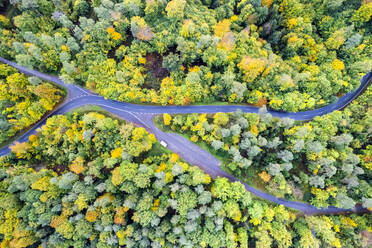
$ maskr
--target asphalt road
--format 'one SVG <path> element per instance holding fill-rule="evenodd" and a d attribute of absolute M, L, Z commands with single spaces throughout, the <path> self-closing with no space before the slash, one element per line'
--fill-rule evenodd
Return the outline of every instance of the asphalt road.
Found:
<path fill-rule="evenodd" d="M 154 133 L 158 140 L 163 140 L 168 144 L 167 148 L 178 154 L 186 161 L 199 167 L 214 178 L 219 177 L 225 177 L 232 181 L 238 181 L 243 184 L 248 191 L 265 200 L 286 206 L 304 213 L 308 215 L 321 214 L 337 214 L 349 212 L 361 213 L 369 211 L 359 205 L 352 209 L 342 209 L 334 207 L 322 208 L 317 208 L 306 203 L 285 200 L 274 196 L 256 189 L 239 180 L 221 169 L 220 165 L 220 161 L 211 154 L 193 143 L 180 136 L 173 133 L 166 133 L 157 128 L 153 121 L 153 117 L 157 114 L 167 113 L 172 114 L 201 113 L 233 112 L 239 109 L 244 112 L 257 113 L 258 109 L 257 107 L 242 105 L 231 105 L 215 106 L 211 105 L 201 106 L 158 106 L 131 104 L 107 99 L 77 85 L 65 83 L 57 77 L 52 76 L 24 67 L 0 57 L 0 61 L 16 68 L 21 72 L 29 75 L 38 77 L 48 81 L 51 81 L 67 89 L 68 95 L 64 103 L 37 123 L 16 141 L 23 142 L 27 141 L 29 136 L 37 131 L 38 128 L 45 124 L 47 118 L 53 115 L 62 114 L 84 105 L 96 105 L 126 120 L 134 123 L 147 129 L 149 132 Z M 321 108 L 309 111 L 291 113 L 268 110 L 273 116 L 282 118 L 286 117 L 298 120 L 310 120 L 317 116 L 323 115 L 343 108 L 362 93 L 366 89 L 370 83 L 372 78 L 372 71 L 364 76 L 358 89 L 343 96 L 336 102 Z M 0 156 L 4 156 L 10 152 L 9 146 L 0 149 Z"/>

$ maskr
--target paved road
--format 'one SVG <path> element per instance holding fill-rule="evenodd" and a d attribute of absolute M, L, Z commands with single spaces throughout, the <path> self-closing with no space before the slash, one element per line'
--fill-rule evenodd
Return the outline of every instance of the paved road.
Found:
<path fill-rule="evenodd" d="M 336 214 L 348 212 L 353 212 L 360 213 L 369 211 L 358 205 L 352 209 L 342 209 L 334 207 L 322 208 L 315 208 L 314 206 L 304 203 L 284 200 L 256 189 L 248 185 L 222 170 L 220 166 L 220 161 L 216 159 L 213 155 L 191 142 L 180 136 L 172 133 L 166 133 L 160 130 L 154 125 L 153 118 L 156 114 L 168 113 L 173 114 L 200 113 L 232 112 L 239 109 L 244 112 L 257 113 L 259 109 L 256 107 L 239 105 L 209 106 L 160 106 L 140 105 L 127 103 L 106 99 L 90 91 L 76 85 L 65 83 L 57 77 L 52 76 L 20 66 L 13 62 L 7 60 L 0 57 L 0 62 L 8 64 L 16 68 L 21 72 L 30 75 L 39 77 L 45 80 L 51 81 L 67 89 L 68 91 L 68 96 L 64 103 L 57 109 L 41 120 L 17 140 L 19 142 L 25 142 L 31 134 L 35 133 L 38 128 L 45 124 L 47 118 L 53 115 L 62 114 L 84 105 L 96 105 L 120 117 L 145 128 L 150 132 L 155 134 L 158 140 L 163 140 L 168 143 L 168 148 L 174 152 L 179 154 L 184 160 L 199 167 L 214 178 L 219 176 L 227 178 L 232 181 L 238 181 L 242 183 L 248 191 L 264 199 L 302 212 L 309 215 L 320 214 Z M 362 93 L 368 86 L 372 78 L 372 71 L 364 76 L 358 89 L 343 96 L 337 102 L 315 110 L 293 113 L 289 113 L 269 110 L 268 112 L 274 116 L 282 118 L 287 117 L 297 120 L 309 120 L 317 116 L 323 115 L 343 108 Z M 4 148 L 0 149 L 0 156 L 7 155 L 10 151 L 9 146 Z"/>

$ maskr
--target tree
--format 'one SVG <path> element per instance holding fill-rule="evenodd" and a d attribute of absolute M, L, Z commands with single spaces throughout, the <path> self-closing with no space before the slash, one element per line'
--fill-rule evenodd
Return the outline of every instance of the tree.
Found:
<path fill-rule="evenodd" d="M 263 72 L 267 63 L 266 59 L 264 58 L 253 58 L 248 56 L 244 56 L 239 64 L 237 65 L 240 70 L 245 74 L 245 81 L 249 83 L 253 81 L 257 76 Z"/>
<path fill-rule="evenodd" d="M 217 113 L 214 115 L 214 119 L 213 123 L 220 126 L 224 126 L 228 123 L 229 119 L 228 115 L 226 113 L 222 113 L 220 112 L 221 113 Z"/>
<path fill-rule="evenodd" d="M 236 99 L 235 100 L 236 102 L 240 102 L 242 99 L 244 94 L 247 89 L 247 88 L 246 84 L 241 83 L 234 81 L 230 90 L 232 93 L 236 95 Z"/>
<path fill-rule="evenodd" d="M 279 174 L 281 170 L 281 168 L 280 164 L 272 163 L 270 163 L 267 168 L 267 172 L 268 171 L 270 175 L 275 176 L 279 175 Z"/>
<path fill-rule="evenodd" d="M 294 157 L 293 158 L 293 154 L 290 151 L 286 150 L 282 150 L 284 151 L 280 151 L 278 154 L 278 158 L 282 159 L 284 162 L 288 162 L 292 161 Z"/>
<path fill-rule="evenodd" d="M 186 3 L 186 1 L 184 0 L 173 0 L 168 2 L 166 7 L 165 9 L 167 13 L 167 16 L 170 18 L 182 19 L 184 16 L 184 10 Z"/>
<path fill-rule="evenodd" d="M 372 208 L 372 199 L 370 198 L 363 198 L 362 201 L 362 205 L 364 208 L 368 208 L 368 209 Z"/>
<path fill-rule="evenodd" d="M 357 22 L 355 23 L 363 22 L 367 22 L 370 20 L 372 13 L 371 15 L 372 5 L 369 1 L 369 3 L 366 3 L 362 4 L 358 10 L 354 12 L 353 16 L 352 17 L 352 21 Z"/>
<path fill-rule="evenodd" d="M 164 115 L 163 113 L 163 117 L 164 125 L 168 125 L 166 126 L 170 125 L 172 118 L 169 114 L 165 113 Z"/>
<path fill-rule="evenodd" d="M 344 194 L 340 193 L 338 193 L 336 198 L 339 206 L 340 206 L 340 208 L 346 209 L 350 209 L 354 208 L 355 204 L 355 202 L 350 198 Z"/>
<path fill-rule="evenodd" d="M 309 185 L 316 186 L 314 187 L 324 188 L 325 186 L 325 182 L 323 177 L 321 176 L 320 176 L 314 175 L 316 176 L 311 176 L 309 179 Z"/>
<path fill-rule="evenodd" d="M 218 150 L 222 148 L 224 144 L 222 141 L 217 140 L 213 140 L 211 143 L 211 144 L 213 148 L 213 149 Z"/>
<path fill-rule="evenodd" d="M 66 172 L 68 173 L 63 174 L 60 179 L 56 182 L 59 188 L 64 189 L 71 189 L 72 187 L 72 183 L 76 181 L 79 178 L 76 175 L 70 172 Z"/>
<path fill-rule="evenodd" d="M 42 81 L 40 78 L 36 77 L 29 77 L 28 80 L 32 85 L 39 85 Z"/>
<path fill-rule="evenodd" d="M 180 57 L 176 54 L 170 53 L 170 54 L 164 57 L 162 63 L 162 67 L 166 68 L 169 71 L 176 71 L 178 70 L 180 66 L 179 67 Z"/>

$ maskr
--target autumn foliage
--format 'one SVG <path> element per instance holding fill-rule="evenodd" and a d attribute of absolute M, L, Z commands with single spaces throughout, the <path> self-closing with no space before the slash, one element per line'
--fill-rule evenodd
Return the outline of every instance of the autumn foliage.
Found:
<path fill-rule="evenodd" d="M 126 102 L 179 105 L 216 102 L 243 103 L 261 106 L 265 105 L 276 110 L 295 112 L 318 108 L 333 102 L 340 96 L 357 88 L 363 75 L 371 69 L 370 47 L 371 35 L 370 29 L 371 1 L 342 1 L 269 0 L 255 1 L 187 1 L 183 0 L 161 1 L 157 0 L 139 1 L 109 1 L 63 0 L 58 2 L 25 0 L 24 4 L 19 1 L 12 1 L 15 11 L 10 15 L 0 15 L 0 55 L 21 65 L 59 75 L 65 82 L 83 85 L 108 98 Z M 146 63 L 150 56 L 156 58 L 156 62 Z"/>
<path fill-rule="evenodd" d="M 90 113 L 62 115 L 50 118 L 40 131 L 22 146 L 23 154 L 28 154 L 27 158 L 18 156 L 16 149 L 8 156 L 0 158 L 0 247 L 9 247 L 14 248 L 47 246 L 52 247 L 72 247 L 76 246 L 115 247 L 119 246 L 136 247 L 150 246 L 165 247 L 183 246 L 186 242 L 193 247 L 249 247 L 252 243 L 256 247 L 296 247 L 297 243 L 304 247 L 320 246 L 331 247 L 342 247 L 352 240 L 361 245 L 369 241 L 363 235 L 370 231 L 371 220 L 367 215 L 329 216 L 300 216 L 280 205 L 275 205 L 253 197 L 240 182 L 229 182 L 227 178 L 213 179 L 201 170 L 182 161 L 177 154 L 162 153 L 156 140 L 142 128 L 138 128 L 128 123 L 122 123 L 97 113 Z M 218 120 L 215 125 L 222 125 L 226 119 L 235 119 L 230 115 L 219 114 L 214 117 L 203 115 L 193 115 L 193 120 L 206 124 L 214 119 Z M 252 115 L 248 122 L 257 124 L 257 120 Z M 273 180 L 264 173 L 260 173 L 266 180 Z M 180 117 L 176 116 L 171 121 L 171 126 Z M 136 143 L 149 142 L 151 146 Z M 350 232 L 348 238 L 343 237 L 346 232 Z M 139 151 L 133 153 L 133 148 Z"/>
<path fill-rule="evenodd" d="M 64 95 L 63 91 L 51 84 L 31 77 L 28 77 L 23 74 L 17 72 L 17 70 L 5 64 L 0 64 L 0 135 L 0 143 L 5 142 L 17 133 L 25 129 L 36 122 L 48 111 L 52 110 L 55 105 L 60 101 L 61 101 Z M 33 84 L 36 79 L 37 84 Z"/>

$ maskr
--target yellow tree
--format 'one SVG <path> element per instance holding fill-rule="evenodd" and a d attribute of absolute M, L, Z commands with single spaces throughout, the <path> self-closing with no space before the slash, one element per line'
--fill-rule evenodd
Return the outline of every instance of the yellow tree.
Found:
<path fill-rule="evenodd" d="M 241 61 L 238 65 L 238 67 L 244 74 L 245 75 L 244 80 L 247 82 L 251 82 L 259 75 L 264 71 L 265 67 L 267 64 L 267 59 L 265 58 L 255 58 L 248 56 L 244 56 Z"/>
<path fill-rule="evenodd" d="M 166 113 L 164 114 L 163 115 L 163 119 L 164 125 L 170 125 L 172 119 L 171 115 L 170 115 Z"/>
<path fill-rule="evenodd" d="M 186 0 L 173 0 L 169 2 L 168 3 L 165 9 L 167 13 L 167 16 L 171 18 L 178 18 L 182 19 L 184 15 L 184 8 L 186 4 Z"/>

